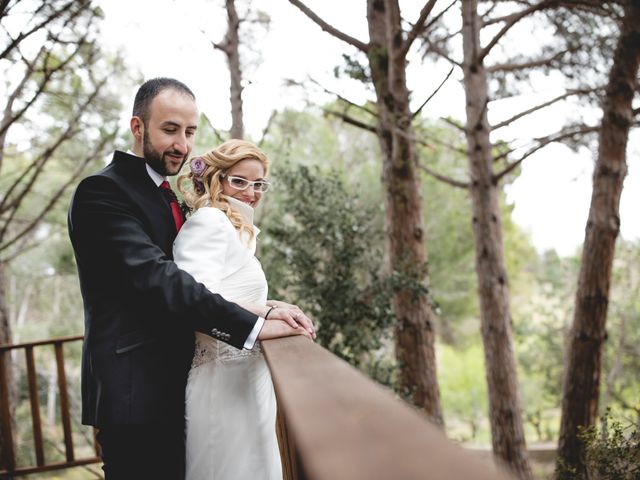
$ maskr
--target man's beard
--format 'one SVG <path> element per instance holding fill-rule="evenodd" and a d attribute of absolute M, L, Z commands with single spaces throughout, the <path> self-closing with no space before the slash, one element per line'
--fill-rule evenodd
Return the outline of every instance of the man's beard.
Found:
<path fill-rule="evenodd" d="M 166 154 L 176 153 L 180 156 L 180 153 L 172 151 L 168 151 L 161 153 L 155 150 L 149 139 L 146 128 L 144 129 L 143 136 L 143 154 L 146 161 L 153 170 L 164 176 L 169 176 L 176 175 L 180 170 L 184 164 L 187 158 L 186 154 L 178 169 L 175 171 L 168 170 L 171 168 L 171 164 L 164 158 Z"/>

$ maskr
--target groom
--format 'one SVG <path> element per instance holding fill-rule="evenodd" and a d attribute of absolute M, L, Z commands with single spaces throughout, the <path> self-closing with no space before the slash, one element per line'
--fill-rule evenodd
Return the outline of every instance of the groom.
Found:
<path fill-rule="evenodd" d="M 133 150 L 127 153 L 116 151 L 111 163 L 101 171 L 84 179 L 77 188 L 69 210 L 68 225 L 77 263 L 85 311 L 85 333 L 82 362 L 82 422 L 99 428 L 98 439 L 101 446 L 106 479 L 181 479 L 184 473 L 184 390 L 194 351 L 194 331 L 201 332 L 240 348 L 251 349 L 256 340 L 303 333 L 310 327 L 305 316 L 299 329 L 280 320 L 265 320 L 212 293 L 175 265 L 172 254 L 173 241 L 184 219 L 165 178 L 178 173 L 191 151 L 199 117 L 194 95 L 187 86 L 174 79 L 158 78 L 143 83 L 136 95 L 130 127 L 134 138 Z"/>

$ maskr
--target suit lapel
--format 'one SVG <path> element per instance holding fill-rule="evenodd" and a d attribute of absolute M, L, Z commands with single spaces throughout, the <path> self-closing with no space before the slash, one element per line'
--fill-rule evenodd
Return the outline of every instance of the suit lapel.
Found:
<path fill-rule="evenodd" d="M 144 159 L 121 152 L 116 152 L 114 159 L 116 167 L 126 183 L 131 195 L 140 206 L 150 225 L 149 235 L 152 239 L 165 253 L 169 258 L 173 258 L 172 248 L 177 232 L 169 203 L 165 196 L 147 173 Z"/>

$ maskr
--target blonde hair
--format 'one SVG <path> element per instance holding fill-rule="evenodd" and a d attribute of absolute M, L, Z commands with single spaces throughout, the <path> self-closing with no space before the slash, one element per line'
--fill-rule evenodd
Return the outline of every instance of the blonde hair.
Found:
<path fill-rule="evenodd" d="M 189 172 L 179 176 L 177 185 L 184 198 L 187 205 L 195 210 L 204 206 L 212 206 L 223 211 L 240 234 L 247 232 L 249 242 L 254 237 L 253 226 L 247 223 L 243 216 L 236 212 L 231 208 L 227 199 L 223 196 L 222 175 L 239 162 L 246 159 L 257 160 L 262 164 L 266 176 L 270 162 L 264 152 L 250 142 L 237 139 L 232 139 L 223 143 L 216 148 L 200 156 L 194 157 L 189 162 Z M 192 165 L 198 158 L 204 162 L 204 171 L 199 175 L 194 175 Z"/>

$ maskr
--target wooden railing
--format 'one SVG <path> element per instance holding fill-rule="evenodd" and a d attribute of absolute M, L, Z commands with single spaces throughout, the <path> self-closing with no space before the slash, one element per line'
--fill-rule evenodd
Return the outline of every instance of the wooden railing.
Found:
<path fill-rule="evenodd" d="M 0 346 L 0 425 L 2 429 L 3 445 L 0 467 L 0 478 L 57 470 L 100 462 L 98 445 L 93 437 L 93 451 L 91 455 L 81 458 L 77 458 L 74 446 L 70 413 L 70 402 L 65 368 L 64 345 L 68 343 L 82 341 L 83 336 L 73 336 L 42 341 Z M 34 349 L 44 349 L 52 347 L 55 358 L 61 421 L 64 441 L 64 461 L 48 462 L 45 454 L 38 388 L 38 381 Z M 35 464 L 27 465 L 16 465 L 16 450 L 12 414 L 11 395 L 8 388 L 7 376 L 10 356 L 20 350 L 24 350 L 33 437 L 33 451 L 35 455 Z"/>
<path fill-rule="evenodd" d="M 511 478 L 507 473 L 498 470 L 490 460 L 482 459 L 445 438 L 444 434 L 423 415 L 334 355 L 303 337 L 290 337 L 263 342 L 263 347 L 272 375 L 280 408 L 286 420 L 287 449 L 283 451 L 286 479 L 340 480 L 387 480 L 391 479 L 450 480 L 505 480 Z"/>
<path fill-rule="evenodd" d="M 398 399 L 394 395 L 318 345 L 301 336 L 265 341 L 262 345 L 275 385 L 279 408 L 278 431 L 285 480 L 386 480 L 390 479 L 451 480 L 509 480 L 510 476 L 496 467 L 490 459 L 484 459 L 447 440 L 442 432 L 422 414 Z M 66 468 L 100 462 L 98 446 L 94 442 L 95 456 L 76 458 L 72 434 L 63 344 L 83 340 L 80 336 L 0 347 L 1 426 L 10 442 L 5 446 L 0 478 Z M 47 463 L 44 452 L 34 353 L 34 347 L 54 346 L 66 460 L 62 462 Z M 5 372 L 7 355 L 15 349 L 24 349 L 30 401 L 35 459 L 35 465 L 16 465 L 12 431 L 11 409 Z"/>

